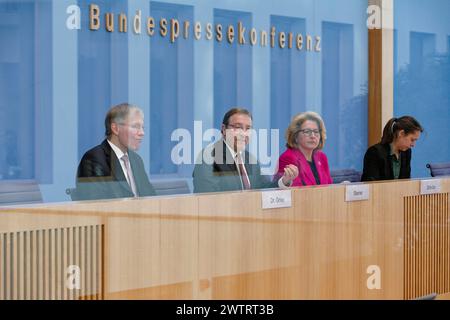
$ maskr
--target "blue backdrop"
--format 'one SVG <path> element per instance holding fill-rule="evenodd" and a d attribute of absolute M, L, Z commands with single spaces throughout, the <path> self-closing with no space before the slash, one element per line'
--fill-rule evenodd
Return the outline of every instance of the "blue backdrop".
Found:
<path fill-rule="evenodd" d="M 0 0 L 0 180 L 36 180 L 39 184 L 45 201 L 68 201 L 65 189 L 74 185 L 77 165 L 84 152 L 101 142 L 104 137 L 104 114 L 111 106 L 125 101 L 139 105 L 145 112 L 146 140 L 140 151 L 151 179 L 184 179 L 191 183 L 192 164 L 175 165 L 171 159 L 171 151 L 178 142 L 170 140 L 174 130 L 182 128 L 190 132 L 192 145 L 189 151 L 192 162 L 200 148 L 193 148 L 197 140 L 204 147 L 201 134 L 209 128 L 219 128 L 224 112 L 233 106 L 244 106 L 253 112 L 255 129 L 279 129 L 279 153 L 284 151 L 284 133 L 293 115 L 308 110 L 319 112 L 324 118 L 329 137 L 325 149 L 332 169 L 343 168 L 362 169 L 362 158 L 367 147 L 367 2 L 358 0 L 335 1 L 331 0 L 226 1 L 181 0 L 177 1 L 111 0 L 95 0 L 101 11 L 101 28 L 97 31 L 89 30 L 89 1 L 49 0 L 34 1 Z M 448 48 L 450 44 L 449 1 L 435 0 L 425 3 L 415 0 L 395 0 L 395 115 L 410 114 L 417 117 L 427 130 L 414 151 L 413 176 L 427 176 L 425 162 L 450 160 L 449 139 L 450 98 Z M 270 48 L 270 30 L 272 26 L 283 32 L 321 37 L 321 52 L 283 48 Z M 174 43 L 159 34 L 160 17 L 180 20 L 180 35 Z M 68 8 L 73 3 L 81 8 L 81 30 L 67 29 Z M 131 24 L 137 9 L 142 12 L 142 34 L 134 34 Z M 104 15 L 107 11 L 115 14 L 115 33 L 105 31 Z M 118 33 L 117 16 L 120 12 L 128 16 L 128 33 Z M 246 27 L 246 45 L 239 45 L 237 32 L 239 21 Z M 155 36 L 147 36 L 146 19 L 151 15 L 156 21 Z M 236 35 L 232 45 L 226 39 L 227 25 L 234 25 Z M 203 26 L 200 40 L 195 40 L 192 27 L 198 20 Z M 258 31 L 258 44 L 250 45 L 249 32 L 253 27 Z M 260 30 L 268 31 L 269 43 L 266 47 L 260 45 Z M 214 29 L 215 24 L 223 25 L 223 40 L 218 43 Z M 182 23 L 185 19 L 191 23 L 190 35 L 184 39 Z M 206 23 L 213 25 L 213 40 L 206 39 Z M 201 121 L 203 132 L 194 132 L 194 121 Z"/>

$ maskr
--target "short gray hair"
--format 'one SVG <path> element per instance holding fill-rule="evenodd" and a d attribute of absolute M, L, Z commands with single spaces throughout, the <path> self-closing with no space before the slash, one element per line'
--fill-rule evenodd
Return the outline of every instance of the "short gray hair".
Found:
<path fill-rule="evenodd" d="M 123 123 L 128 117 L 130 113 L 137 112 L 143 117 L 143 111 L 139 107 L 126 103 L 122 103 L 111 108 L 108 112 L 105 118 L 105 136 L 109 138 L 112 134 L 111 125 L 113 123 Z"/>

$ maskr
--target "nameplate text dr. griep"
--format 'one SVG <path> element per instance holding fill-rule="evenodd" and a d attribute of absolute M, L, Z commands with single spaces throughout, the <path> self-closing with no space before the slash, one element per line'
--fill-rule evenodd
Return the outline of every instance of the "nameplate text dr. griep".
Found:
<path fill-rule="evenodd" d="M 357 201 L 368 200 L 369 198 L 369 185 L 365 184 L 362 184 L 358 185 L 352 185 L 346 186 L 345 200 L 346 202 Z"/>
<path fill-rule="evenodd" d="M 420 186 L 420 193 L 421 195 L 428 194 L 440 193 L 441 191 L 441 180 L 439 179 L 432 179 L 428 180 L 422 180 Z"/>
<path fill-rule="evenodd" d="M 262 209 L 267 209 L 280 208 L 291 207 L 292 205 L 291 194 L 291 190 L 278 190 L 276 191 L 265 191 L 261 193 L 262 197 Z"/>

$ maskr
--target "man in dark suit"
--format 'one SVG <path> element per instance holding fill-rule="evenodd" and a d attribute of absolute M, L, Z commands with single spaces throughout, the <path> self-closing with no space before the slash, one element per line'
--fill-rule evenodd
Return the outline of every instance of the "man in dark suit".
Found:
<path fill-rule="evenodd" d="M 296 166 L 292 165 L 287 166 L 282 177 L 277 181 L 272 181 L 268 177 L 261 175 L 261 169 L 259 164 L 256 160 L 245 148 L 249 141 L 249 136 L 252 125 L 252 118 L 251 114 L 248 110 L 240 108 L 234 108 L 225 113 L 222 123 L 222 139 L 202 150 L 201 159 L 197 161 L 194 169 L 193 176 L 194 192 L 198 193 L 203 192 L 217 192 L 237 190 L 272 188 L 280 187 L 283 188 L 289 187 L 298 174 L 298 170 Z"/>
<path fill-rule="evenodd" d="M 86 152 L 82 158 L 77 171 L 77 199 L 83 200 L 151 196 L 156 194 L 154 189 L 149 180 L 145 170 L 143 161 L 139 155 L 135 152 L 139 148 L 144 136 L 144 120 L 143 113 L 139 108 L 126 104 L 120 104 L 110 109 L 105 118 L 105 132 L 106 138 L 101 144 Z"/>

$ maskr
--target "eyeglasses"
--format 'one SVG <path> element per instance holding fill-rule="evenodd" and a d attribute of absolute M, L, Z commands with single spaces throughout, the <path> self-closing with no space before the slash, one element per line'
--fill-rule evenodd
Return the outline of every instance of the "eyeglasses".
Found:
<path fill-rule="evenodd" d="M 142 131 L 140 130 L 144 131 L 145 129 L 145 127 L 138 124 L 133 124 L 131 125 L 123 123 L 119 123 L 119 125 L 126 126 L 130 128 L 135 131 Z"/>
<path fill-rule="evenodd" d="M 304 129 L 299 131 L 301 132 L 305 135 L 311 137 L 314 133 L 314 136 L 320 136 L 321 131 L 319 130 Z"/>
<path fill-rule="evenodd" d="M 235 130 L 241 130 L 245 132 L 251 130 L 252 128 L 251 126 L 243 127 L 245 126 L 234 124 L 227 124 L 229 125 L 226 127 L 230 127 Z"/>

